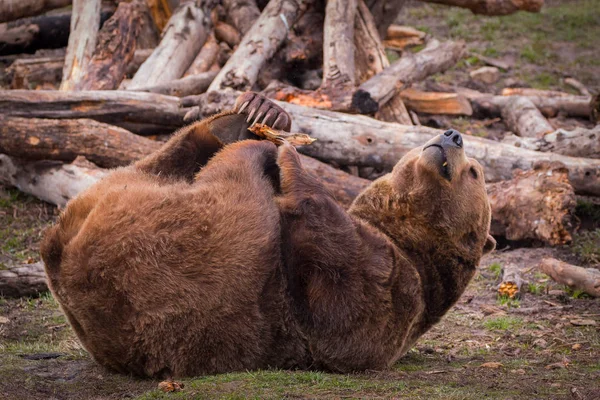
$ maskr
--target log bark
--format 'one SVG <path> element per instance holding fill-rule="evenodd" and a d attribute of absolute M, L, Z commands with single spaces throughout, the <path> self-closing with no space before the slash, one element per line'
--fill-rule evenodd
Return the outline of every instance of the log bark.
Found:
<path fill-rule="evenodd" d="M 242 36 L 243 36 L 249 31 L 260 15 L 260 11 L 255 0 L 223 0 L 223 5 L 224 5 L 228 20 L 235 26 Z"/>
<path fill-rule="evenodd" d="M 554 117 L 560 113 L 568 116 L 589 118 L 591 114 L 590 98 L 585 96 L 568 95 L 551 97 L 545 96 L 526 96 L 538 109 L 545 117 Z M 511 99 L 514 96 L 500 96 L 487 94 L 464 88 L 457 88 L 457 93 L 461 94 L 468 98 L 472 105 L 475 116 L 490 118 L 501 116 L 501 111 Z"/>
<path fill-rule="evenodd" d="M 12 89 L 57 89 L 60 84 L 62 77 L 62 71 L 64 63 L 64 57 L 42 57 L 22 59 L 15 60 L 6 71 L 7 75 L 11 82 L 10 87 Z"/>
<path fill-rule="evenodd" d="M 220 51 L 220 47 L 213 34 L 210 34 L 207 39 L 205 43 L 196 57 L 184 75 L 185 77 L 198 74 L 209 71 L 211 67 L 217 60 Z"/>
<path fill-rule="evenodd" d="M 216 39 L 220 42 L 224 42 L 228 44 L 231 48 L 235 48 L 239 44 L 241 40 L 240 34 L 236 28 L 226 23 L 219 21 L 217 21 L 214 28 L 214 32 Z"/>
<path fill-rule="evenodd" d="M 572 240 L 571 234 L 576 225 L 574 213 L 576 205 L 575 193 L 569 182 L 567 169 L 562 163 L 550 163 L 542 162 L 535 165 L 531 171 L 515 171 L 513 179 L 487 185 L 488 196 L 492 210 L 492 220 L 490 233 L 495 236 L 502 236 L 514 241 L 533 240 L 538 240 L 553 246 L 564 245 Z"/>
<path fill-rule="evenodd" d="M 557 97 L 569 97 L 573 95 L 565 92 L 551 90 L 547 90 L 528 88 L 504 88 L 501 92 L 501 96 L 526 96 Z"/>
<path fill-rule="evenodd" d="M 588 89 L 587 89 L 583 83 L 573 78 L 566 78 L 565 80 L 564 78 L 564 83 L 577 90 L 583 96 L 591 96 L 591 94 Z"/>
<path fill-rule="evenodd" d="M 142 64 L 147 60 L 154 50 L 155 49 L 137 49 L 134 53 L 133 58 L 127 66 L 126 71 L 126 77 L 132 77 L 137 71 Z"/>
<path fill-rule="evenodd" d="M 535 12 L 539 12 L 544 4 L 544 0 L 420 0 L 425 2 L 441 4 L 451 6 L 455 6 L 469 9 L 475 14 L 491 16 L 499 16 L 512 14 L 520 11 Z"/>
<path fill-rule="evenodd" d="M 400 93 L 402 99 L 409 109 L 421 113 L 435 114 L 454 115 L 462 115 L 471 116 L 473 112 L 470 102 L 463 96 L 456 93 L 434 92 L 425 92 L 410 88 Z"/>
<path fill-rule="evenodd" d="M 71 0 L 3 0 L 0 4 L 0 22 L 4 22 L 11 21 L 26 17 L 33 16 L 43 13 L 50 10 L 67 6 L 71 4 Z"/>
<path fill-rule="evenodd" d="M 288 31 L 300 15 L 302 10 L 306 8 L 306 0 L 272 0 L 265 8 L 260 17 L 244 37 L 237 49 L 221 70 L 210 86 L 209 91 L 218 90 L 229 87 L 239 90 L 249 90 L 256 83 L 259 72 L 279 48 L 286 38 Z"/>
<path fill-rule="evenodd" d="M 355 47 L 355 61 L 357 77 L 357 82 L 360 84 L 366 81 L 389 66 L 390 64 L 381 41 L 374 18 L 363 0 L 359 0 L 355 22 L 355 35 L 354 39 Z M 395 122 L 409 125 L 413 125 L 403 100 L 399 97 L 399 93 L 396 93 L 389 102 L 380 109 L 375 116 L 378 119 L 390 122 Z"/>
<path fill-rule="evenodd" d="M 74 0 L 73 4 L 69 40 L 63 70 L 63 79 L 59 90 L 68 91 L 73 90 L 79 85 L 86 74 L 87 74 L 89 62 L 92 57 L 96 46 L 98 31 L 100 27 L 100 14 L 101 0 Z"/>
<path fill-rule="evenodd" d="M 171 96 L 181 97 L 201 94 L 205 92 L 218 73 L 217 71 L 209 71 L 194 75 L 190 75 L 186 77 L 149 87 L 141 87 L 133 90 L 138 91 L 149 92 Z"/>
<path fill-rule="evenodd" d="M 359 86 L 358 90 L 353 94 L 352 103 L 353 108 L 359 112 L 365 114 L 376 112 L 383 105 L 402 87 L 425 78 L 430 75 L 446 70 L 455 64 L 460 58 L 464 52 L 465 47 L 463 42 L 450 42 L 441 43 L 433 39 L 423 50 L 415 54 L 405 54 L 397 61 L 387 68 Z"/>
<path fill-rule="evenodd" d="M 279 53 L 282 53 L 282 59 L 285 63 L 305 66 L 312 69 L 317 68 L 322 68 L 323 60 L 323 38 L 324 16 L 324 9 L 319 2 L 308 5 L 307 11 L 303 13 L 288 34 L 288 38 Z"/>
<path fill-rule="evenodd" d="M 31 264 L 25 264 L 17 266 L 12 266 L 5 270 L 0 270 L 0 296 L 5 297 L 12 297 L 35 296 L 48 290 L 43 262 L 38 262 Z"/>
<path fill-rule="evenodd" d="M 506 136 L 501 142 L 527 149 L 544 152 L 550 152 L 567 156 L 600 159 L 600 124 L 593 129 L 577 128 L 571 131 L 566 131 L 562 129 L 557 130 L 539 139 L 529 138 L 520 138 L 514 135 Z"/>
<path fill-rule="evenodd" d="M 140 28 L 136 40 L 136 49 L 153 49 L 160 43 L 160 33 L 152 18 L 149 6 L 148 5 L 148 1 L 140 0 L 136 0 L 137 5 L 140 7 Z"/>
<path fill-rule="evenodd" d="M 404 154 L 416 147 L 420 146 L 444 131 L 421 126 L 409 126 L 379 121 L 368 117 L 314 109 L 283 102 L 277 103 L 291 115 L 293 122 L 292 131 L 307 133 L 318 140 L 310 146 L 306 146 L 299 150 L 315 158 L 343 165 L 370 166 L 389 171 Z M 600 160 L 569 157 L 561 155 L 533 151 L 477 137 L 469 137 L 464 139 L 466 155 L 479 161 L 484 169 L 487 182 L 511 179 L 514 169 L 531 170 L 538 161 L 559 161 L 566 165 L 569 170 L 569 179 L 576 192 L 582 194 L 590 194 L 600 196 Z M 190 107 L 199 104 L 197 108 L 190 109 L 185 118 L 189 121 L 231 108 L 238 94 L 234 91 L 210 92 L 200 96 L 182 100 L 182 105 Z"/>
<path fill-rule="evenodd" d="M 69 37 L 71 17 L 71 11 L 62 11 L 54 13 L 41 15 L 0 24 L 0 55 L 16 54 L 21 53 L 33 53 L 37 50 L 42 49 L 47 49 L 62 48 L 67 46 Z M 104 3 L 101 9 L 100 26 L 114 13 L 115 8 Z"/>
<path fill-rule="evenodd" d="M 196 57 L 206 40 L 211 26 L 209 5 L 198 7 L 192 2 L 185 2 L 175 11 L 164 30 L 162 38 L 160 43 L 150 57 L 142 64 L 127 88 L 133 89 L 145 86 L 152 86 L 160 84 L 176 79 L 181 78 Z"/>
<path fill-rule="evenodd" d="M 522 287 L 525 282 L 522 276 L 521 270 L 517 264 L 509 263 L 504 265 L 502 279 L 497 289 L 500 296 L 504 296 L 508 297 L 512 299 L 517 299 L 522 297 Z"/>
<path fill-rule="evenodd" d="M 519 136 L 531 138 L 541 138 L 546 134 L 554 131 L 554 129 L 532 102 L 527 97 L 517 96 L 511 96 L 511 98 L 502 110 L 502 115 L 503 121 L 510 130 Z"/>
<path fill-rule="evenodd" d="M 323 59 L 323 80 L 322 89 L 345 88 L 353 87 L 355 83 L 354 34 L 354 28 L 357 6 L 357 0 L 328 0 L 326 6 L 324 28 Z"/>
<path fill-rule="evenodd" d="M 0 152 L 10 156 L 31 160 L 55 160 L 67 162 L 73 162 L 77 156 L 82 156 L 100 167 L 112 168 L 129 164 L 132 160 L 136 160 L 160 148 L 160 143 L 134 134 L 121 128 L 88 119 L 79 119 L 59 120 L 0 116 Z"/>
<path fill-rule="evenodd" d="M 0 183 L 17 188 L 23 192 L 30 194 L 40 199 L 56 205 L 61 208 L 65 206 L 67 201 L 105 176 L 107 172 L 79 159 L 69 165 L 56 161 L 26 161 L 0 154 Z"/>
<path fill-rule="evenodd" d="M 77 90 L 113 90 L 117 88 L 125 76 L 127 67 L 133 58 L 136 47 L 136 41 L 141 25 L 141 8 L 136 2 L 130 3 L 121 2 L 112 17 L 104 23 L 98 35 L 97 45 L 84 75 L 73 87 Z"/>
<path fill-rule="evenodd" d="M 584 268 L 566 263 L 553 258 L 544 258 L 538 266 L 540 271 L 550 276 L 556 282 L 567 285 L 573 288 L 581 290 L 594 297 L 600 297 L 600 271 L 593 268 Z"/>
<path fill-rule="evenodd" d="M 92 91 L 70 92 L 48 91 L 8 90 L 0 92 L 0 115 L 30 118 L 46 118 L 67 119 L 88 118 L 116 125 L 135 133 L 151 135 L 151 134 L 170 133 L 184 125 L 183 117 L 187 111 L 180 108 L 180 98 L 149 93 L 124 91 Z"/>
<path fill-rule="evenodd" d="M 408 1 L 404 0 L 366 0 L 366 4 L 370 10 L 374 18 L 381 37 L 385 37 L 388 28 L 396 19 L 403 6 Z"/>

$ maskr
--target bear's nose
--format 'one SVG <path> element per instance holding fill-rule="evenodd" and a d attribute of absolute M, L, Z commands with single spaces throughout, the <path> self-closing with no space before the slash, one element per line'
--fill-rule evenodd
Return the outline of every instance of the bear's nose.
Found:
<path fill-rule="evenodd" d="M 461 148 L 463 147 L 463 143 L 462 136 L 459 132 L 453 129 L 450 129 L 445 132 L 444 132 L 442 140 L 442 146 L 445 147 L 456 147 Z"/>

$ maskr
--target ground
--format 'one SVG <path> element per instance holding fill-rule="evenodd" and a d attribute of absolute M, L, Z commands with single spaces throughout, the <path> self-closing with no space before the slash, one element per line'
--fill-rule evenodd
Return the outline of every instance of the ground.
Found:
<path fill-rule="evenodd" d="M 600 301 L 555 283 L 535 269 L 541 258 L 551 256 L 586 267 L 600 268 L 600 209 L 587 199 L 579 199 L 577 212 L 582 228 L 575 234 L 573 244 L 561 248 L 521 247 L 514 243 L 501 243 L 500 249 L 483 260 L 476 276 L 459 302 L 440 323 L 424 336 L 410 352 L 388 371 L 346 375 L 317 372 L 263 371 L 237 373 L 181 380 L 186 385 L 180 393 L 164 394 L 157 389 L 158 381 L 136 379 L 111 373 L 98 366 L 81 347 L 51 295 L 46 293 L 37 298 L 0 298 L 0 398 L 19 399 L 222 398 L 226 399 L 267 398 L 433 398 L 456 399 L 507 398 L 600 399 Z M 465 38 L 471 52 L 510 61 L 514 66 L 503 73 L 499 84 L 476 89 L 492 93 L 511 85 L 572 91 L 561 80 L 567 76 L 575 76 L 592 90 L 600 88 L 600 65 L 594 39 L 600 36 L 600 6 L 596 0 L 559 1 L 549 0 L 542 14 L 521 13 L 503 18 L 474 16 L 468 11 L 416 3 L 406 7 L 398 22 L 426 30 L 437 38 Z M 0 269 L 17 264 L 39 261 L 39 243 L 42 230 L 56 218 L 56 208 L 0 185 Z M 498 299 L 496 292 L 502 266 L 510 262 L 519 264 L 527 279 L 526 292 L 520 300 Z M 467 76 L 469 71 L 483 64 L 474 55 L 446 74 L 433 77 L 423 85 L 455 84 L 473 87 Z M 464 118 L 438 118 L 438 123 L 456 127 L 471 134 L 493 137 L 504 129 L 499 121 L 486 125 Z"/>

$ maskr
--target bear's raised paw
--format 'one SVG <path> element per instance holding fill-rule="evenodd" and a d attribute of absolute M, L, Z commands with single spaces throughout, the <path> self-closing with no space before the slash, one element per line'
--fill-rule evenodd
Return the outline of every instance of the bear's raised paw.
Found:
<path fill-rule="evenodd" d="M 277 105 L 271 100 L 260 94 L 253 92 L 245 92 L 237 98 L 234 108 L 236 113 L 247 115 L 246 121 L 251 125 L 255 123 L 266 125 L 275 129 L 283 130 L 289 132 L 291 128 L 291 118 L 287 112 Z"/>

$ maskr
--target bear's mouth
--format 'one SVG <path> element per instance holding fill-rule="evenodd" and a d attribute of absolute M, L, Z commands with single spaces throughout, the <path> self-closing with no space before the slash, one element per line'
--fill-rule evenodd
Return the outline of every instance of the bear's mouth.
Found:
<path fill-rule="evenodd" d="M 449 181 L 451 181 L 451 175 L 447 158 L 447 155 L 445 150 L 441 145 L 437 144 L 431 144 L 423 148 L 423 152 L 424 151 L 429 148 L 434 147 L 438 148 L 440 150 L 442 158 L 441 161 L 440 169 L 440 173 L 442 177 Z"/>

